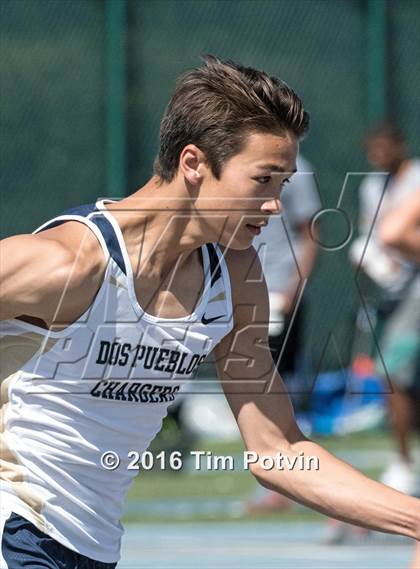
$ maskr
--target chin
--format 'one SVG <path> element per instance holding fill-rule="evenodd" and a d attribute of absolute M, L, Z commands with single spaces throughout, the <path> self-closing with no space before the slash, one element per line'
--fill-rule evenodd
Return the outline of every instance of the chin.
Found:
<path fill-rule="evenodd" d="M 243 240 L 241 241 L 237 239 L 234 239 L 234 240 L 226 242 L 225 243 L 223 239 L 217 243 L 227 249 L 238 251 L 245 250 L 249 249 L 252 245 L 253 240 L 251 239 Z"/>

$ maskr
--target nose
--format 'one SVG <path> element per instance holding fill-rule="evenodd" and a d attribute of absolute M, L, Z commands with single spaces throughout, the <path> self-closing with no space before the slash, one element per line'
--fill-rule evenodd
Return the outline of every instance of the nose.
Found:
<path fill-rule="evenodd" d="M 262 204 L 261 209 L 264 213 L 269 214 L 277 214 L 281 213 L 282 209 L 281 203 L 279 198 L 274 198 L 268 201 L 267 201 Z"/>

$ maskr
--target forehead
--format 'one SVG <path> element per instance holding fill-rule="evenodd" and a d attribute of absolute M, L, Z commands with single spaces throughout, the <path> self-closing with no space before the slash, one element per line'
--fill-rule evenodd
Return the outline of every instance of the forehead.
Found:
<path fill-rule="evenodd" d="M 242 165 L 247 164 L 251 168 L 259 169 L 263 168 L 267 169 L 267 166 L 271 166 L 271 169 L 286 172 L 293 172 L 296 168 L 296 158 L 298 150 L 298 141 L 296 136 L 286 131 L 283 135 L 268 133 L 253 133 L 248 135 L 243 148 L 232 160 Z"/>
<path fill-rule="evenodd" d="M 367 141 L 367 145 L 369 148 L 374 147 L 393 147 L 398 145 L 397 141 L 391 138 L 386 136 L 382 136 L 378 135 L 379 136 L 374 136 L 370 137 Z"/>

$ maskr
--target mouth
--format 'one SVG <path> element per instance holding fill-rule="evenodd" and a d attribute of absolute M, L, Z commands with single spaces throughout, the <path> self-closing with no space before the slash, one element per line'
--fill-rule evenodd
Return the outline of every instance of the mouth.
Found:
<path fill-rule="evenodd" d="M 256 236 L 260 234 L 263 227 L 267 224 L 259 225 L 246 224 L 247 229 L 251 232 L 252 235 Z"/>

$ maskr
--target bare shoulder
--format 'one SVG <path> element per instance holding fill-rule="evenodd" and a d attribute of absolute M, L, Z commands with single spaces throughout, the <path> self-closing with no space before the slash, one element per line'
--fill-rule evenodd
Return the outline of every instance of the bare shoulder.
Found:
<path fill-rule="evenodd" d="M 78 270 L 86 276 L 88 274 L 105 265 L 106 262 L 102 248 L 95 234 L 85 224 L 75 221 L 70 221 L 57 227 L 42 232 L 42 233 L 31 236 L 39 239 L 40 246 L 46 241 L 47 246 L 56 248 L 58 253 L 62 255 L 73 263 L 78 258 Z"/>
<path fill-rule="evenodd" d="M 1 312 L 1 320 L 23 316 L 30 316 L 42 320 L 49 325 L 56 319 L 73 321 L 88 307 L 98 288 L 105 269 L 106 261 L 99 243 L 93 233 L 83 224 L 76 222 L 69 222 L 60 226 L 35 235 L 18 235 L 0 241 L 1 285 L 0 290 Z"/>

